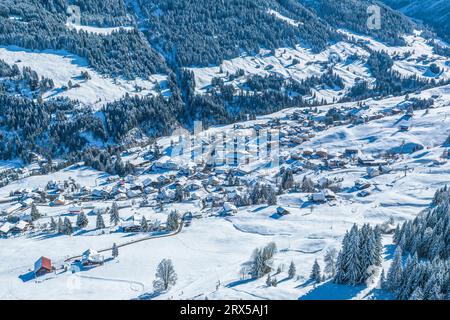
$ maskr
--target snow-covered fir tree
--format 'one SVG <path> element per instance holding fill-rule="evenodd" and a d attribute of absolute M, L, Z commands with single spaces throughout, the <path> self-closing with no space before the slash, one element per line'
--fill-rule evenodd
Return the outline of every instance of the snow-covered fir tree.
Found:
<path fill-rule="evenodd" d="M 50 230 L 53 231 L 57 231 L 58 227 L 56 222 L 53 217 L 51 217 L 50 224 Z"/>
<path fill-rule="evenodd" d="M 61 217 L 58 218 L 57 229 L 57 233 L 61 234 L 64 233 L 64 225 L 63 221 Z"/>
<path fill-rule="evenodd" d="M 42 215 L 39 211 L 34 203 L 31 206 L 31 213 L 30 213 L 32 221 L 35 221 L 41 218 L 42 216 Z"/>
<path fill-rule="evenodd" d="M 63 230 L 63 234 L 70 235 L 72 234 L 73 230 L 72 224 L 70 220 L 66 217 L 64 220 L 63 226 L 64 226 Z"/>
<path fill-rule="evenodd" d="M 112 256 L 113 258 L 117 258 L 119 254 L 119 250 L 116 244 L 117 243 L 113 243 L 112 250 Z"/>
<path fill-rule="evenodd" d="M 289 266 L 288 273 L 289 278 L 293 279 L 296 274 L 296 269 L 295 265 L 293 261 L 292 260 Z"/>
<path fill-rule="evenodd" d="M 321 271 L 320 266 L 317 260 L 318 259 L 316 259 L 313 265 L 312 270 L 310 275 L 310 279 L 318 283 L 320 283 L 322 280 Z"/>
<path fill-rule="evenodd" d="M 112 206 L 110 210 L 110 223 L 115 226 L 117 226 L 118 225 L 120 221 L 119 210 L 118 206 L 116 202 L 113 202 Z"/>
<path fill-rule="evenodd" d="M 393 262 L 392 262 L 388 272 L 386 276 L 386 287 L 390 289 L 389 290 L 394 292 L 398 290 L 402 281 L 403 271 L 402 253 L 402 249 L 398 246 L 395 252 L 395 253 Z"/>
<path fill-rule="evenodd" d="M 450 240 L 448 236 L 450 232 L 450 194 L 447 186 L 436 191 L 430 208 L 418 216 L 412 221 L 408 221 L 397 227 L 394 234 L 394 241 L 397 245 L 396 253 L 383 286 L 384 290 L 392 292 L 397 299 L 405 300 L 410 299 L 437 300 L 448 299 L 450 288 L 450 279 L 448 275 L 450 271 Z M 406 254 L 406 264 L 404 258 L 402 254 Z"/>
<path fill-rule="evenodd" d="M 178 229 L 179 227 L 179 216 L 177 212 L 175 211 L 173 211 L 169 213 L 166 224 L 167 228 L 167 230 L 172 231 L 174 231 Z"/>
<path fill-rule="evenodd" d="M 97 214 L 96 221 L 96 229 L 104 229 L 105 227 L 105 225 L 103 217 L 101 213 L 100 212 Z"/>
<path fill-rule="evenodd" d="M 83 211 L 77 216 L 76 225 L 79 228 L 84 228 L 88 226 L 89 221 L 85 213 Z"/>
<path fill-rule="evenodd" d="M 381 255 L 382 251 L 381 238 L 381 234 L 378 228 L 372 228 L 368 225 L 364 225 L 360 230 L 355 224 L 351 229 L 344 237 L 342 244 L 342 248 L 338 255 L 336 263 L 336 274 L 334 278 L 334 282 L 341 284 L 349 284 L 356 285 L 364 283 L 367 279 L 373 275 L 373 270 L 381 265 Z"/>
<path fill-rule="evenodd" d="M 141 221 L 141 225 L 140 226 L 141 232 L 148 232 L 149 230 L 149 226 L 146 218 L 144 217 L 146 216 L 143 216 Z"/>

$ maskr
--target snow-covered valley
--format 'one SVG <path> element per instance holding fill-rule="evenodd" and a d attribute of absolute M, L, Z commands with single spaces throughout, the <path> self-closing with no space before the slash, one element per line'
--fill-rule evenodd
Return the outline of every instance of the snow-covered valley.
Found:
<path fill-rule="evenodd" d="M 345 0 L 247 1 L 169 0 L 50 0 L 5 0 L 0 9 L 0 300 L 208 300 L 450 300 L 450 47 L 446 33 L 446 1 L 405 1 Z M 435 23 L 430 23 L 430 11 L 437 13 Z"/>
<path fill-rule="evenodd" d="M 123 155 L 123 160 L 142 164 L 142 173 L 125 181 L 122 188 L 129 191 L 136 185 L 146 185 L 163 177 L 170 180 L 161 188 L 168 191 L 177 185 L 187 186 L 186 179 L 203 187 L 179 201 L 166 199 L 163 210 L 159 209 L 156 190 L 151 188 L 127 200 L 118 200 L 121 222 L 145 218 L 152 223 L 165 222 L 168 213 L 175 209 L 181 214 L 191 212 L 194 217 L 190 223 L 184 222 L 180 232 L 160 239 L 161 231 L 152 231 L 149 239 L 122 247 L 118 258 L 109 260 L 110 250 L 105 252 L 106 261 L 103 265 L 72 274 L 69 257 L 78 255 L 88 248 L 99 250 L 110 248 L 113 243 L 120 245 L 149 236 L 145 232 L 129 233 L 109 224 L 108 214 L 104 214 L 106 225 L 102 231 L 95 228 L 96 212 L 112 204 L 113 200 L 92 200 L 77 197 L 66 189 L 66 203 L 49 207 L 47 203 L 37 203 L 37 209 L 45 216 L 34 223 L 34 229 L 1 240 L 0 293 L 1 299 L 32 299 L 36 297 L 51 299 L 205 299 L 357 299 L 370 298 L 378 284 L 356 287 L 339 286 L 327 281 L 319 286 L 309 281 L 310 268 L 316 258 L 321 265 L 327 249 L 338 248 L 343 235 L 352 225 L 398 223 L 412 219 L 428 206 L 436 190 L 449 183 L 450 161 L 442 158 L 444 142 L 450 133 L 450 87 L 446 86 L 422 92 L 416 96 L 423 99 L 434 97 L 434 107 L 414 112 L 409 131 L 402 131 L 398 124 L 403 114 L 390 114 L 386 111 L 402 105 L 404 97 L 366 101 L 359 115 L 368 117 L 385 112 L 386 116 L 359 124 L 334 124 L 298 146 L 280 145 L 280 154 L 286 159 L 282 166 L 286 168 L 299 168 L 294 175 L 294 181 L 302 181 L 303 176 L 309 176 L 314 182 L 341 178 L 341 186 L 332 199 L 321 202 L 310 201 L 310 193 L 292 191 L 278 196 L 276 205 L 251 205 L 238 208 L 230 214 L 223 215 L 223 207 L 209 202 L 209 197 L 216 197 L 222 203 L 235 193 L 245 192 L 245 186 L 227 187 L 225 172 L 235 170 L 233 165 L 219 166 L 212 170 L 205 180 L 180 171 L 155 169 L 143 157 L 149 151 L 142 147 Z M 108 182 L 108 175 L 82 166 L 75 166 L 48 175 L 24 178 L 0 189 L 3 210 L 7 210 L 15 201 L 9 195 L 18 190 L 44 188 L 50 181 L 73 181 L 86 190 L 114 190 L 117 182 Z M 390 172 L 367 178 L 367 165 L 352 161 L 340 168 L 321 168 L 322 158 L 304 156 L 304 160 L 293 159 L 308 150 L 326 150 L 330 158 L 353 148 L 358 149 L 362 158 L 369 155 L 379 160 L 383 151 L 393 150 L 398 156 L 389 160 Z M 264 279 L 253 280 L 241 277 L 240 270 L 256 247 L 261 247 L 273 241 L 279 250 L 275 255 L 273 276 L 279 281 L 276 287 L 267 286 Z M 299 126 L 299 120 L 292 120 L 292 115 L 303 110 L 289 109 L 277 113 L 234 125 L 212 128 L 204 133 L 233 131 L 267 124 L 279 119 L 283 131 Z M 162 258 L 171 258 L 178 276 L 177 284 L 167 293 L 157 294 L 152 290 L 153 272 Z M 84 208 L 89 220 L 89 225 L 68 236 L 45 231 L 51 218 L 67 217 L 74 225 L 77 213 L 70 213 L 74 206 Z M 242 181 L 264 181 L 274 184 L 279 168 L 267 168 L 267 160 L 239 165 Z M 50 257 L 58 270 L 41 278 L 30 277 L 34 261 L 41 256 Z M 387 270 L 393 254 L 391 235 L 384 235 L 384 266 Z M 370 185 L 367 196 L 359 196 L 354 184 L 360 178 L 366 179 Z M 163 154 L 170 151 L 172 138 L 159 139 Z M 287 269 L 292 260 L 298 270 L 295 278 L 288 278 Z M 24 218 L 29 212 L 29 206 L 11 214 Z M 410 143 L 421 146 L 419 151 L 400 148 Z M 317 115 L 323 114 L 335 106 L 318 107 Z M 170 160 L 185 167 L 186 159 L 174 157 Z M 277 215 L 279 206 L 289 211 L 289 215 Z M 346 103 L 342 108 L 359 108 L 353 103 Z M 58 268 L 66 264 L 67 271 Z M 308 167 L 315 162 L 318 168 Z"/>

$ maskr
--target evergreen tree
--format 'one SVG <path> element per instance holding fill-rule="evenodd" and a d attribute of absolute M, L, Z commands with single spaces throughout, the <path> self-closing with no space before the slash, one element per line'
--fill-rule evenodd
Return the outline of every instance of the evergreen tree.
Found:
<path fill-rule="evenodd" d="M 101 213 L 100 212 L 97 214 L 96 223 L 96 229 L 103 229 L 105 228 L 105 224 Z"/>
<path fill-rule="evenodd" d="M 273 277 L 271 283 L 271 284 L 273 287 L 277 287 L 278 282 L 276 277 Z"/>
<path fill-rule="evenodd" d="M 294 179 L 292 170 L 288 169 L 286 171 L 285 169 L 283 176 L 282 174 L 281 188 L 284 190 L 290 189 L 293 187 L 294 183 Z"/>
<path fill-rule="evenodd" d="M 51 217 L 50 226 L 50 230 L 53 231 L 57 231 L 58 227 L 56 222 L 55 221 L 53 217 Z"/>
<path fill-rule="evenodd" d="M 38 210 L 35 204 L 33 203 L 31 206 L 31 217 L 32 221 L 35 221 L 41 218 L 42 216 Z"/>
<path fill-rule="evenodd" d="M 84 212 L 83 211 L 77 216 L 76 225 L 79 228 L 83 228 L 87 227 L 88 223 L 89 223 L 88 219 Z"/>
<path fill-rule="evenodd" d="M 59 217 L 57 225 L 57 233 L 62 234 L 64 233 L 64 228 L 65 230 L 64 226 L 63 221 L 61 217 Z"/>
<path fill-rule="evenodd" d="M 120 221 L 119 210 L 118 206 L 116 202 L 113 202 L 110 212 L 110 223 L 115 226 L 117 226 L 118 225 Z"/>
<path fill-rule="evenodd" d="M 296 273 L 296 269 L 295 265 L 293 261 L 292 260 L 289 267 L 288 274 L 289 278 L 293 279 Z"/>
<path fill-rule="evenodd" d="M 322 279 L 321 274 L 320 266 L 318 263 L 317 258 L 314 263 L 310 277 L 310 279 L 318 283 L 320 283 Z"/>
<path fill-rule="evenodd" d="M 70 220 L 66 217 L 64 220 L 64 226 L 63 233 L 66 235 L 71 235 L 73 231 L 72 224 Z"/>
<path fill-rule="evenodd" d="M 272 269 L 273 257 L 277 250 L 275 243 L 271 242 L 262 249 L 258 248 L 253 251 L 252 257 L 250 261 L 250 275 L 254 278 L 260 278 L 266 274 L 268 274 Z"/>
<path fill-rule="evenodd" d="M 272 286 L 272 280 L 270 274 L 268 274 L 266 280 L 266 284 L 268 287 Z"/>
<path fill-rule="evenodd" d="M 383 268 L 380 276 L 380 279 L 379 286 L 382 290 L 386 290 L 387 289 L 385 273 L 384 269 Z"/>
<path fill-rule="evenodd" d="M 117 258 L 119 254 L 119 251 L 117 246 L 115 242 L 114 244 L 113 242 L 112 253 L 113 258 Z"/>
<path fill-rule="evenodd" d="M 184 191 L 182 186 L 178 185 L 176 186 L 175 195 L 175 201 L 180 202 L 182 202 L 184 199 Z"/>
<path fill-rule="evenodd" d="M 178 229 L 179 227 L 179 216 L 177 212 L 175 211 L 171 211 L 173 212 L 169 213 L 166 224 L 168 232 L 169 231 L 174 231 Z"/>
<path fill-rule="evenodd" d="M 390 267 L 386 277 L 386 288 L 388 288 L 388 290 L 392 292 L 396 292 L 399 288 L 401 284 L 402 280 L 403 269 L 402 258 L 402 251 L 400 247 L 397 247 L 395 254 L 394 259 Z"/>
<path fill-rule="evenodd" d="M 360 284 L 363 280 L 362 258 L 360 254 L 361 247 L 360 242 L 360 237 L 357 226 L 355 224 L 351 230 L 349 236 L 349 242 L 347 252 L 348 250 L 348 255 L 347 266 L 346 264 L 348 282 L 353 285 Z"/>
<path fill-rule="evenodd" d="M 267 203 L 270 206 L 277 205 L 277 196 L 275 190 L 271 189 L 268 196 Z"/>
<path fill-rule="evenodd" d="M 313 193 L 315 190 L 314 184 L 312 180 L 305 175 L 303 178 L 301 186 L 301 191 L 305 193 Z"/>
<path fill-rule="evenodd" d="M 116 174 L 122 177 L 126 175 L 125 164 L 123 162 L 121 157 L 119 156 L 117 156 L 115 163 L 114 169 Z"/>
<path fill-rule="evenodd" d="M 424 297 L 421 287 L 417 287 L 414 291 L 409 298 L 409 300 L 424 300 Z"/>
<path fill-rule="evenodd" d="M 142 232 L 148 232 L 149 230 L 149 226 L 147 221 L 145 217 L 143 215 L 141 222 L 141 227 L 140 225 L 141 231 Z"/>

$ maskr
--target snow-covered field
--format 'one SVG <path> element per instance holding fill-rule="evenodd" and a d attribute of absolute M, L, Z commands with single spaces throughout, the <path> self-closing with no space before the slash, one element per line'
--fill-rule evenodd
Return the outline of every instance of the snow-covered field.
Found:
<path fill-rule="evenodd" d="M 105 104 L 120 99 L 126 94 L 143 96 L 150 95 L 157 95 L 160 88 L 163 95 L 171 95 L 167 88 L 167 76 L 160 74 L 150 75 L 148 79 L 138 79 L 131 81 L 118 78 L 110 78 L 99 74 L 94 70 L 88 67 L 88 62 L 83 58 L 64 51 L 47 50 L 41 51 L 35 51 L 21 48 L 14 46 L 0 46 L 0 58 L 9 64 L 16 64 L 21 68 L 26 66 L 37 72 L 40 77 L 46 77 L 52 79 L 55 85 L 54 89 L 45 93 L 44 99 L 49 99 L 57 97 L 67 97 L 98 109 Z M 92 79 L 84 80 L 81 76 L 81 72 L 88 72 Z M 70 90 L 68 87 L 68 81 L 71 81 L 73 86 Z M 141 89 L 136 90 L 137 86 Z"/>
<path fill-rule="evenodd" d="M 319 132 L 310 141 L 285 151 L 293 152 L 307 148 L 325 148 L 330 152 L 340 152 L 349 147 L 357 147 L 365 154 L 375 154 L 414 143 L 423 146 L 423 150 L 404 154 L 392 165 L 392 172 L 368 179 L 373 187 L 368 197 L 358 197 L 352 187 L 356 179 L 366 177 L 365 167 L 355 166 L 341 169 L 306 171 L 294 176 L 299 181 L 305 173 L 313 179 L 342 177 L 343 192 L 338 192 L 336 201 L 319 204 L 310 202 L 306 193 L 288 193 L 279 196 L 277 206 L 258 205 L 240 208 L 233 216 L 222 217 L 209 210 L 203 210 L 199 202 L 187 200 L 181 203 L 167 205 L 163 211 L 135 205 L 129 199 L 120 213 L 123 219 L 136 215 L 144 216 L 151 221 L 163 221 L 173 208 L 182 213 L 189 211 L 202 214 L 188 226 L 183 227 L 179 234 L 139 242 L 121 248 L 119 257 L 93 269 L 75 273 L 59 271 L 35 280 L 30 274 L 36 259 L 45 255 L 60 264 L 69 256 L 79 255 L 88 248 L 98 250 L 111 247 L 113 243 L 122 244 L 144 237 L 139 233 L 106 232 L 101 234 L 93 228 L 95 216 L 89 216 L 90 227 L 71 236 L 34 233 L 0 240 L 0 299 L 200 299 L 347 299 L 369 299 L 376 284 L 358 287 L 337 286 L 329 281 L 317 286 L 308 280 L 312 265 L 316 258 L 322 266 L 324 253 L 330 248 L 339 248 L 343 235 L 354 224 L 380 224 L 392 217 L 396 224 L 413 218 L 428 206 L 436 189 L 450 183 L 450 162 L 439 159 L 444 150 L 443 143 L 450 133 L 450 85 L 422 92 L 418 97 L 425 98 L 435 97 L 435 106 L 427 111 L 415 111 L 410 131 L 399 130 L 398 122 L 402 115 L 392 115 L 360 125 L 341 125 Z M 82 186 L 93 188 L 105 179 L 105 174 L 85 167 L 67 169 L 49 175 L 25 178 L 0 189 L 0 199 L 7 199 L 11 191 L 23 188 L 43 187 L 51 180 L 65 180 L 71 177 Z M 240 277 L 241 266 L 250 258 L 253 249 L 264 246 L 271 241 L 276 243 L 278 250 L 274 258 L 274 267 L 281 272 L 274 274 L 279 284 L 275 287 L 266 286 L 265 279 L 245 280 Z M 178 277 L 176 285 L 167 293 L 153 294 L 152 282 L 157 264 L 164 258 L 172 258 Z M 370 115 L 394 107 L 403 101 L 404 96 L 382 100 L 369 100 L 365 102 L 369 108 L 361 112 Z M 42 222 L 48 221 L 49 217 L 65 216 L 74 221 L 76 217 L 66 214 L 72 204 L 60 207 L 37 206 L 46 216 Z M 297 109 L 287 109 L 271 115 L 260 117 L 256 120 L 242 123 L 244 127 L 278 118 L 285 119 Z M 383 268 L 388 268 L 393 253 L 392 238 L 386 234 Z M 249 174 L 247 179 L 269 178 L 273 172 L 253 164 L 254 172 Z M 287 275 L 287 269 L 291 260 L 297 266 L 297 276 L 290 280 Z M 92 201 L 82 204 L 87 207 L 109 207 L 112 202 Z M 288 209 L 292 214 L 281 217 L 275 214 L 278 205 Z M 165 149 L 170 147 L 170 138 L 162 138 L 159 142 Z M 209 131 L 230 130 L 232 126 L 210 128 Z M 153 177 L 149 174 L 138 177 L 139 181 Z M 334 106 L 323 106 L 318 109 L 325 111 Z M 137 162 L 141 161 L 139 154 L 132 158 Z M 357 106 L 354 102 L 344 106 Z M 107 228 L 110 221 L 105 217 Z M 110 257 L 110 250 L 104 256 Z"/>
<path fill-rule="evenodd" d="M 66 27 L 70 29 L 74 29 L 78 31 L 82 30 L 83 31 L 100 35 L 108 35 L 114 32 L 121 30 L 130 31 L 128 30 L 133 30 L 133 27 L 126 27 L 128 26 L 120 27 L 102 27 L 88 26 L 69 23 L 68 24 L 67 22 Z"/>

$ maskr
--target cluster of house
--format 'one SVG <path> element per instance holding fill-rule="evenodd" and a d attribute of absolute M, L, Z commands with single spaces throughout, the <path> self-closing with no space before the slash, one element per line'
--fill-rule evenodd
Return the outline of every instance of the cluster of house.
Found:
<path fill-rule="evenodd" d="M 21 234 L 33 228 L 32 224 L 28 222 L 23 220 L 20 220 L 15 223 L 7 222 L 2 223 L 4 224 L 0 224 L 0 237 L 7 237 L 16 235 Z"/>

